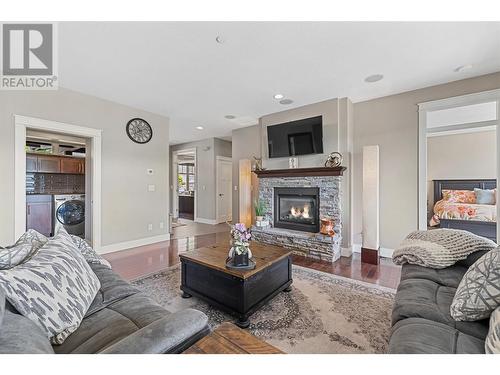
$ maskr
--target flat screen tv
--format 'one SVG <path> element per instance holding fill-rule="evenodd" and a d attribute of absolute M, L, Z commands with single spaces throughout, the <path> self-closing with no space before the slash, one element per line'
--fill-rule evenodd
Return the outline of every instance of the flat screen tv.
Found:
<path fill-rule="evenodd" d="M 273 158 L 312 154 L 319 154 L 323 153 L 322 115 L 310 118 L 269 126 L 267 127 L 268 149 L 269 157 Z"/>

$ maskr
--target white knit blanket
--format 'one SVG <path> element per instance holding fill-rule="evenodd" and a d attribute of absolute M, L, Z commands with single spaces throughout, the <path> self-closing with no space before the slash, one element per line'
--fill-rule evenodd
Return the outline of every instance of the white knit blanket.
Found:
<path fill-rule="evenodd" d="M 438 229 L 426 231 L 415 231 L 409 234 L 406 238 L 393 253 L 393 263 L 400 265 L 407 263 L 419 265 L 430 268 L 440 269 L 448 267 L 465 258 L 469 255 L 477 251 L 485 250 L 489 251 L 497 247 L 496 243 L 483 237 L 478 236 L 467 231 L 450 229 Z"/>

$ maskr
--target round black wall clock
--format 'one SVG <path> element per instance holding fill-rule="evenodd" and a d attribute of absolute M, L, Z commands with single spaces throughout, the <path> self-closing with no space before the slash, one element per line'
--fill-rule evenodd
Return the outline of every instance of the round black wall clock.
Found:
<path fill-rule="evenodd" d="M 136 143 L 143 144 L 147 143 L 151 140 L 153 133 L 151 126 L 144 120 L 140 118 L 134 118 L 129 121 L 126 126 L 126 131 L 129 138 Z"/>

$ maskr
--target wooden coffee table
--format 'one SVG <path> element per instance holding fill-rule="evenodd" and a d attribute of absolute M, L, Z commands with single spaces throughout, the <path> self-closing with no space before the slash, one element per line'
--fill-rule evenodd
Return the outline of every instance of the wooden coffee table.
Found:
<path fill-rule="evenodd" d="M 230 270 L 225 267 L 225 263 L 228 253 L 228 244 L 226 243 L 202 248 L 179 255 L 182 264 L 181 273 L 181 288 L 184 298 L 188 298 L 194 295 L 206 301 L 212 305 L 237 317 L 237 325 L 242 328 L 247 328 L 250 324 L 249 317 L 258 309 L 282 291 L 289 291 L 292 283 L 292 265 L 291 256 L 292 252 L 280 247 L 255 242 L 251 242 L 251 249 L 256 266 L 255 270 Z"/>
<path fill-rule="evenodd" d="M 231 323 L 225 322 L 208 335 L 201 339 L 183 353 L 185 354 L 284 354 L 282 351 L 250 334 Z"/>

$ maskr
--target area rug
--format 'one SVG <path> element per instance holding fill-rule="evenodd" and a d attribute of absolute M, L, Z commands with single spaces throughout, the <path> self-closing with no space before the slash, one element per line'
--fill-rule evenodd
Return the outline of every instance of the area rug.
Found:
<path fill-rule="evenodd" d="M 249 332 L 287 353 L 386 353 L 390 331 L 391 313 L 395 290 L 293 265 L 293 283 L 291 292 L 278 294 L 274 299 L 251 316 Z M 203 311 L 209 318 L 209 323 L 212 329 L 225 321 L 234 321 L 233 317 L 209 305 L 197 298 L 182 299 L 180 289 L 180 267 L 176 266 L 165 271 L 133 282 L 135 286 L 152 296 L 156 301 L 170 311 L 174 312 L 190 307 Z"/>

